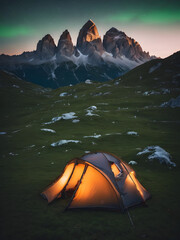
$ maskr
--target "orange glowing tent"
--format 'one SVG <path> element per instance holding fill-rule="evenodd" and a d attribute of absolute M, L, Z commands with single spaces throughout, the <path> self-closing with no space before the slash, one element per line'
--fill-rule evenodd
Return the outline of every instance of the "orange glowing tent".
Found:
<path fill-rule="evenodd" d="M 148 192 L 139 182 L 136 178 L 134 170 L 130 166 L 114 155 L 106 152 L 98 152 L 94 153 L 89 153 L 79 158 L 71 160 L 66 166 L 62 174 L 49 186 L 44 190 L 41 194 L 49 203 L 58 198 L 64 197 L 65 196 L 71 198 L 66 209 L 83 208 L 104 208 L 119 209 L 123 211 L 128 208 L 145 202 L 150 196 Z"/>

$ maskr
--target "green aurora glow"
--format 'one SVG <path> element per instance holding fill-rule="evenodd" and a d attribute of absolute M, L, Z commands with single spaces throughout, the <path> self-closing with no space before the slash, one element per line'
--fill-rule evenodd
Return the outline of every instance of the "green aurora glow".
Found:
<path fill-rule="evenodd" d="M 126 23 L 136 22 L 150 24 L 175 24 L 179 22 L 180 22 L 180 11 L 179 9 L 172 11 L 167 9 L 165 10 L 157 10 L 151 11 L 144 13 L 141 11 L 131 12 L 133 11 L 124 12 L 120 12 L 120 13 L 109 16 L 108 19 L 111 21 L 116 21 Z"/>
<path fill-rule="evenodd" d="M 91 18 L 97 26 L 101 36 L 103 36 L 107 30 L 113 27 L 123 31 L 131 37 L 135 38 L 142 46 L 147 51 L 158 56 L 165 56 L 179 49 L 180 35 L 180 1 L 178 0 L 123 0 L 75 0 L 68 0 L 64 1 L 60 0 L 16 0 L 1 0 L 0 15 L 0 54 L 18 54 L 24 51 L 30 51 L 36 48 L 37 41 L 41 39 L 46 34 L 51 34 L 57 42 L 61 33 L 67 28 L 70 32 L 75 45 L 76 43 L 77 36 L 80 29 L 87 20 Z M 171 42 L 170 46 L 168 41 L 172 41 Z M 171 35 L 171 40 L 169 38 Z"/>
<path fill-rule="evenodd" d="M 29 36 L 33 33 L 33 29 L 31 29 L 25 26 L 11 26 L 3 25 L 5 26 L 0 25 L 0 37 L 3 38 L 11 38 L 23 36 Z"/>

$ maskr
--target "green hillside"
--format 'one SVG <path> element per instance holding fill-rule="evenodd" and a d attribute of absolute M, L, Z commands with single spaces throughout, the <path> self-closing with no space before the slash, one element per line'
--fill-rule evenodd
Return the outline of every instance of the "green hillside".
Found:
<path fill-rule="evenodd" d="M 74 86 L 63 87 L 56 90 L 47 89 L 22 81 L 15 76 L 5 72 L 0 72 L 0 107 L 1 111 L 0 126 L 0 171 L 1 193 L 0 204 L 1 208 L 0 239 L 52 240 L 61 239 L 65 240 L 72 239 L 92 240 L 99 239 L 150 239 L 176 240 L 180 238 L 179 221 L 180 209 L 179 205 L 180 197 L 179 185 L 180 181 L 180 135 L 180 112 L 178 107 L 159 107 L 165 102 L 180 95 L 179 64 L 179 52 L 173 57 L 163 60 L 157 59 L 140 66 L 118 79 L 104 83 L 95 82 L 91 84 L 82 83 Z M 66 200 L 58 200 L 49 205 L 40 195 L 41 191 L 59 175 L 68 161 L 75 157 L 79 157 L 88 151 L 101 151 L 112 152 L 127 162 L 133 160 L 137 162 L 133 167 L 137 174 L 137 178 L 147 190 L 151 193 L 152 197 L 145 206 L 139 206 L 129 210 L 135 227 L 133 228 L 127 214 L 113 211 L 78 210 L 63 212 L 67 202 Z M 160 164 L 158 160 L 149 161 L 146 154 L 140 156 L 136 154 L 148 146 L 159 146 L 168 152 L 172 157 L 171 161 L 176 163 L 176 167 Z M 70 143 L 58 146 L 50 146 L 61 140 L 78 140 L 80 143 Z M 63 119 L 59 120 L 54 117 L 68 118 L 63 114 L 73 112 L 76 118 L 67 120 Z M 133 130 L 137 135 L 129 135 Z M 49 132 L 45 129 L 53 130 L 56 132 Z"/>

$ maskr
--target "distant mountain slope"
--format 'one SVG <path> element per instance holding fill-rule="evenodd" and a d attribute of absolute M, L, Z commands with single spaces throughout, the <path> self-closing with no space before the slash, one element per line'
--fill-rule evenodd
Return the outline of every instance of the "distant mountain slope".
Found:
<path fill-rule="evenodd" d="M 95 24 L 92 20 L 89 20 L 81 29 L 78 36 L 76 46 L 73 45 L 70 33 L 66 29 L 60 36 L 57 47 L 55 44 L 54 40 L 50 34 L 48 34 L 41 39 L 37 44 L 36 50 L 32 52 L 24 52 L 22 55 L 14 56 L 0 55 L 0 69 L 10 71 L 24 80 L 38 84 L 45 87 L 56 88 L 72 84 L 76 84 L 80 82 L 84 82 L 88 79 L 101 82 L 113 79 L 124 74 L 133 68 L 151 59 L 149 53 L 144 52 L 139 44 L 133 39 L 129 37 L 123 32 L 113 28 L 106 32 L 102 41 Z"/>
<path fill-rule="evenodd" d="M 1 116 L 8 116 L 10 117 L 1 118 L 0 122 L 1 126 L 3 122 L 7 123 L 8 122 L 13 124 L 16 121 L 14 117 L 11 117 L 11 116 L 23 114 L 29 110 L 30 109 L 35 108 L 38 106 L 38 102 L 44 101 L 44 95 L 46 92 L 47 96 L 50 91 L 50 89 L 44 88 L 38 85 L 24 81 L 13 74 L 8 72 L 0 71 L 0 102 Z"/>
<path fill-rule="evenodd" d="M 172 55 L 164 59 L 155 59 L 143 64 L 143 65 L 137 67 L 126 74 L 120 78 L 122 83 L 122 84 L 127 85 L 138 86 L 140 83 L 140 85 L 156 87 L 169 87 L 167 88 L 176 87 L 180 87 L 180 50 Z"/>

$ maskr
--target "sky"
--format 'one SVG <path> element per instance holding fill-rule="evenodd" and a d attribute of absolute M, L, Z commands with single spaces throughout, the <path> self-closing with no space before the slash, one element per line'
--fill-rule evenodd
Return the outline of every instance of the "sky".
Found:
<path fill-rule="evenodd" d="M 25 51 L 31 51 L 36 49 L 37 42 L 47 33 L 51 34 L 57 44 L 59 37 L 65 29 L 69 30 L 74 44 L 76 44 L 77 37 L 80 29 L 90 18 L 94 21 L 101 37 L 112 27 L 116 27 L 117 29 L 125 32 L 128 36 L 133 38 L 140 43 L 144 51 L 149 51 L 150 55 L 164 58 L 179 50 L 180 50 L 180 0 L 125 0 L 69 0 L 9 0 L 0 0 L 0 54 L 4 53 L 9 55 L 20 54 Z"/>

